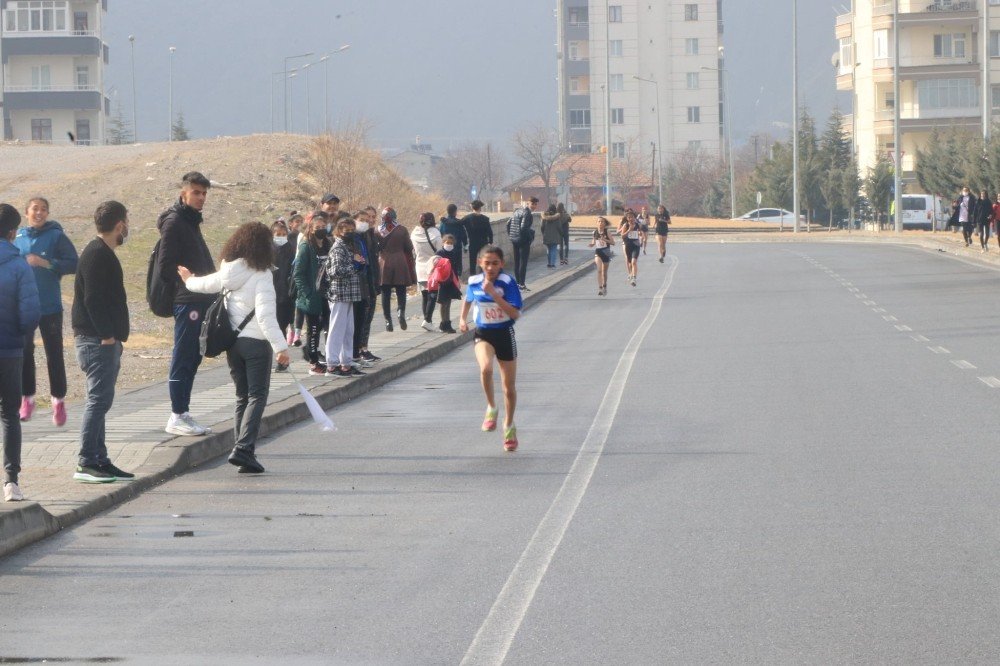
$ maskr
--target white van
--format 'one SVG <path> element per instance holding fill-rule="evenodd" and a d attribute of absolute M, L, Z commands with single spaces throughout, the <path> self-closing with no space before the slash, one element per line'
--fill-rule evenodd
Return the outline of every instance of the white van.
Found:
<path fill-rule="evenodd" d="M 932 228 L 940 230 L 944 229 L 951 214 L 950 202 L 936 196 L 925 194 L 902 194 L 902 229 L 918 229 L 931 230 Z"/>

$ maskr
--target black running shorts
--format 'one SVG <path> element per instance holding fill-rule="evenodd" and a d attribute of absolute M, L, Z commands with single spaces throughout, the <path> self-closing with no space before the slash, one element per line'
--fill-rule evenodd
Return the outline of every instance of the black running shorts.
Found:
<path fill-rule="evenodd" d="M 600 259 L 603 263 L 608 264 L 611 259 L 610 252 L 609 248 L 600 248 L 595 250 L 595 256 Z"/>
<path fill-rule="evenodd" d="M 639 241 L 626 240 L 624 244 L 626 259 L 631 260 L 637 259 L 641 251 L 641 245 Z"/>
<path fill-rule="evenodd" d="M 490 329 L 476 328 L 474 336 L 476 343 L 480 341 L 488 343 L 493 347 L 497 359 L 501 361 L 512 361 L 517 359 L 517 353 L 516 342 L 513 325 L 504 328 Z"/>

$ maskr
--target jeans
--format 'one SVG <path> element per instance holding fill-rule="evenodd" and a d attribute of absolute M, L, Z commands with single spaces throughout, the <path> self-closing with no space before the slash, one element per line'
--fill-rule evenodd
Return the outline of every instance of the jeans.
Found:
<path fill-rule="evenodd" d="M 422 313 L 426 322 L 431 322 L 433 318 L 433 314 L 437 299 L 437 292 L 434 292 L 423 289 L 422 292 Z"/>
<path fill-rule="evenodd" d="M 514 276 L 516 281 L 520 286 L 525 284 L 531 242 L 522 242 L 513 245 L 514 261 Z"/>
<path fill-rule="evenodd" d="M 3 461 L 6 481 L 17 483 L 20 469 L 22 444 L 21 423 L 19 419 L 19 406 L 21 398 L 22 358 L 0 358 L 0 421 L 3 433 Z"/>
<path fill-rule="evenodd" d="M 271 374 L 271 346 L 267 341 L 244 337 L 240 337 L 234 346 L 227 351 L 227 360 L 236 390 L 234 434 L 236 448 L 251 454 L 255 452 L 255 446 L 259 433 L 260 422 L 267 403 Z"/>
<path fill-rule="evenodd" d="M 358 357 L 361 351 L 367 347 L 372 318 L 374 313 L 373 303 L 371 301 L 361 300 L 353 303 L 354 317 L 353 352 L 354 358 Z"/>
<path fill-rule="evenodd" d="M 547 252 L 548 266 L 555 266 L 558 258 L 559 244 L 547 244 L 546 246 Z"/>
<path fill-rule="evenodd" d="M 331 302 L 330 317 L 326 349 L 326 361 L 329 368 L 337 364 L 344 366 L 349 366 L 353 357 L 353 347 L 355 320 L 353 303 L 348 301 Z"/>
<path fill-rule="evenodd" d="M 569 235 L 568 231 L 561 234 L 561 237 L 559 247 L 560 248 L 559 255 L 560 260 L 568 260 L 569 256 Z"/>
<path fill-rule="evenodd" d="M 168 377 L 169 391 L 173 414 L 183 414 L 189 411 L 192 388 L 197 370 L 202 360 L 199 347 L 199 336 L 203 318 L 207 307 L 207 303 L 189 303 L 174 305 L 174 345 Z"/>
<path fill-rule="evenodd" d="M 397 310 L 400 318 L 405 318 L 406 296 L 406 286 L 381 285 L 381 299 L 383 314 L 386 321 L 391 323 L 391 305 L 390 301 L 393 290 L 395 291 L 397 302 Z"/>
<path fill-rule="evenodd" d="M 51 396 L 60 399 L 66 398 L 67 384 L 63 345 L 63 311 L 55 313 L 41 316 L 38 327 L 45 351 Z M 24 396 L 34 396 L 36 392 L 36 366 L 34 356 L 34 346 L 35 330 L 25 336 L 22 375 L 22 390 Z"/>
<path fill-rule="evenodd" d="M 116 384 L 121 365 L 122 343 L 117 341 L 111 345 L 102 345 L 100 338 L 84 336 L 76 336 L 75 343 L 78 362 L 87 379 L 87 394 L 81 429 L 81 444 L 78 463 L 82 466 L 97 466 L 109 463 L 106 445 L 106 415 L 113 403 Z"/>
<path fill-rule="evenodd" d="M 324 326 L 322 314 L 310 314 L 305 314 L 304 336 L 302 348 L 304 359 L 311 365 L 316 365 L 319 361 L 319 348 L 320 332 Z"/>

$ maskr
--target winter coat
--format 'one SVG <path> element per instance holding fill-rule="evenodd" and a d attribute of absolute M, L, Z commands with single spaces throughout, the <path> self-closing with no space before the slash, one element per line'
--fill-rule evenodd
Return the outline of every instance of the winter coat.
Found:
<path fill-rule="evenodd" d="M 162 280 L 175 281 L 177 286 L 174 300 L 175 304 L 198 303 L 211 303 L 214 299 L 214 294 L 197 294 L 190 291 L 180 279 L 177 273 L 177 266 L 184 266 L 196 275 L 207 275 L 215 272 L 214 261 L 200 229 L 203 219 L 201 212 L 194 209 L 178 200 L 173 206 L 162 213 L 156 225 L 160 233 L 160 249 L 157 260 Z"/>
<path fill-rule="evenodd" d="M 411 242 L 415 251 L 415 269 L 418 282 L 426 282 L 432 265 L 431 261 L 435 255 L 442 247 L 442 233 L 435 227 L 424 228 L 419 226 L 411 232 Z"/>
<path fill-rule="evenodd" d="M 296 306 L 300 312 L 312 315 L 321 315 L 323 310 L 323 303 L 325 296 L 316 290 L 316 280 L 320 265 L 319 256 L 317 247 L 303 238 L 299 245 L 293 265 L 293 277 L 296 287 Z"/>
<path fill-rule="evenodd" d="M 462 255 L 461 250 L 464 250 L 469 244 L 468 230 L 464 223 L 456 218 L 445 216 L 440 218 L 439 223 L 439 229 L 442 237 L 449 234 L 455 237 L 456 242 L 456 246 L 460 251 L 457 256 L 457 263 L 453 261 L 452 265 L 453 269 L 457 275 L 461 275 L 463 271 Z"/>
<path fill-rule="evenodd" d="M 506 230 L 511 243 L 515 245 L 530 245 L 534 238 L 534 229 L 532 228 L 534 219 L 534 214 L 528 207 L 523 207 L 514 211 L 511 217 L 507 220 Z"/>
<path fill-rule="evenodd" d="M 327 298 L 331 303 L 342 302 L 351 303 L 363 300 L 360 283 L 360 273 L 362 269 L 355 264 L 354 257 L 354 249 L 347 241 L 338 238 L 334 242 L 329 253 L 329 260 L 326 267 L 329 283 Z"/>
<path fill-rule="evenodd" d="M 289 293 L 290 286 L 294 286 L 294 282 L 290 283 L 296 248 L 289 237 L 289 242 L 282 246 L 274 248 L 275 262 L 275 267 L 272 272 L 276 297 L 276 302 L 280 305 L 287 305 L 292 301 L 292 297 Z"/>
<path fill-rule="evenodd" d="M 32 267 L 39 295 L 40 311 L 43 316 L 63 312 L 60 281 L 62 276 L 75 273 L 78 265 L 78 254 L 72 243 L 65 234 L 60 224 L 53 220 L 47 220 L 40 229 L 29 226 L 20 228 L 13 243 L 25 258 L 30 254 L 35 254 L 46 260 L 51 264 L 48 268 Z"/>
<path fill-rule="evenodd" d="M 416 284 L 417 280 L 415 269 L 414 248 L 406 229 L 400 225 L 397 225 L 385 235 L 379 235 L 379 257 L 380 281 L 382 286 L 410 286 Z"/>
<path fill-rule="evenodd" d="M 226 300 L 226 304 L 230 322 L 235 330 L 253 310 L 254 314 L 237 337 L 269 341 L 275 353 L 285 351 L 288 347 L 285 337 L 278 326 L 276 311 L 276 300 L 271 270 L 255 270 L 250 268 L 242 258 L 231 262 L 223 261 L 218 271 L 208 275 L 189 278 L 186 285 L 190 292 L 198 294 L 217 294 L 225 289 L 230 292 Z"/>
<path fill-rule="evenodd" d="M 452 280 L 442 282 L 438 289 L 438 301 L 447 299 L 456 300 L 461 299 L 463 295 L 461 291 L 460 287 L 456 286 Z M 457 244 L 450 252 L 442 248 L 435 254 L 435 261 L 447 260 L 451 263 L 453 274 L 457 278 L 458 273 L 454 273 L 454 267 L 456 258 L 460 258 L 462 253 Z"/>
<path fill-rule="evenodd" d="M 30 267 L 14 245 L 6 240 L 0 240 L 0 358 L 18 358 L 23 356 L 24 338 L 37 327 L 40 314 L 39 296 L 34 277 Z"/>
<path fill-rule="evenodd" d="M 362 300 L 369 303 L 374 302 L 376 294 L 376 275 L 378 271 L 377 262 L 377 255 L 373 261 L 373 254 L 369 244 L 367 232 L 361 233 L 355 232 L 350 238 L 350 243 L 354 246 L 354 251 L 363 256 L 366 260 L 359 272 L 359 277 Z"/>
<path fill-rule="evenodd" d="M 960 216 L 960 208 L 963 197 L 961 194 L 953 203 L 953 211 L 948 226 L 957 226 L 961 224 L 959 220 Z M 970 193 L 968 205 L 968 224 L 971 224 L 973 219 L 973 213 L 977 199 L 975 196 Z"/>
<path fill-rule="evenodd" d="M 564 240 L 568 240 L 569 236 L 570 226 L 572 221 L 572 217 L 567 213 L 561 214 L 560 227 L 561 234 Z"/>
<path fill-rule="evenodd" d="M 975 205 L 971 208 L 969 219 L 975 225 L 984 225 L 988 224 L 990 216 L 992 212 L 992 206 L 990 200 L 981 198 L 976 200 Z"/>
<path fill-rule="evenodd" d="M 541 227 L 543 244 L 547 245 L 557 245 L 561 242 L 562 234 L 562 215 L 557 212 L 552 214 L 543 214 L 542 217 Z"/>

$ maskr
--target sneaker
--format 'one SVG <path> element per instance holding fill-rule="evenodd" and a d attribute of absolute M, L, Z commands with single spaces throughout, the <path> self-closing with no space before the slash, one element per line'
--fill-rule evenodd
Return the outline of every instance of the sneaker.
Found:
<path fill-rule="evenodd" d="M 274 372 L 278 373 L 282 373 L 287 371 L 289 366 L 288 364 L 276 363 L 275 367 Z"/>
<path fill-rule="evenodd" d="M 25 422 L 30 420 L 35 408 L 35 401 L 33 397 L 23 397 L 19 411 L 19 415 L 20 421 Z"/>
<path fill-rule="evenodd" d="M 434 332 L 435 330 L 434 326 L 433 326 L 432 322 L 428 321 L 429 320 L 424 320 L 421 324 L 421 328 L 429 332 Z"/>
<path fill-rule="evenodd" d="M 388 333 L 393 331 L 393 325 L 391 321 L 387 319 L 385 322 L 385 329 Z"/>
<path fill-rule="evenodd" d="M 484 420 L 482 426 L 482 431 L 486 432 L 495 431 L 497 424 L 497 420 L 498 410 L 495 408 L 491 409 L 487 408 Z"/>
<path fill-rule="evenodd" d="M 294 339 L 295 339 L 295 335 L 294 330 L 290 329 L 287 334 L 286 337 L 286 342 L 289 346 L 293 345 Z"/>
<path fill-rule="evenodd" d="M 659 263 L 664 263 L 664 258 L 662 257 L 659 258 Z"/>
<path fill-rule="evenodd" d="M 364 359 L 370 362 L 374 363 L 383 359 L 375 355 L 367 349 L 361 353 L 361 355 Z"/>
<path fill-rule="evenodd" d="M 325 376 L 327 373 L 327 368 L 318 364 L 315 364 L 310 367 L 308 374 L 311 376 Z"/>
<path fill-rule="evenodd" d="M 3 497 L 5 502 L 22 501 L 24 500 L 24 496 L 17 483 L 13 482 L 5 482 L 3 486 Z"/>
<path fill-rule="evenodd" d="M 512 452 L 516 450 L 518 446 L 518 443 L 516 431 L 516 427 L 512 425 L 512 426 L 506 429 L 504 433 L 504 439 L 503 446 L 505 451 Z"/>
<path fill-rule="evenodd" d="M 634 277 L 631 281 L 631 286 L 635 287 L 636 285 L 636 280 Z"/>
<path fill-rule="evenodd" d="M 198 436 L 206 434 L 206 429 L 196 423 L 192 417 L 188 414 L 176 415 L 172 414 L 168 420 L 165 430 L 166 433 L 182 436 Z"/>
<path fill-rule="evenodd" d="M 333 378 L 341 378 L 345 377 L 350 376 L 350 373 L 342 370 L 338 367 L 328 368 L 326 372 L 327 376 Z"/>
<path fill-rule="evenodd" d="M 85 483 L 111 483 L 115 481 L 116 477 L 98 466 L 78 466 L 72 479 Z"/>
<path fill-rule="evenodd" d="M 291 346 L 296 347 L 302 347 L 302 342 L 300 336 L 300 332 L 296 331 L 293 336 Z"/>
<path fill-rule="evenodd" d="M 358 369 L 367 369 L 373 367 L 373 363 L 370 362 L 363 359 L 356 359 L 351 362 L 350 367 Z"/>
<path fill-rule="evenodd" d="M 229 463 L 239 468 L 238 472 L 247 473 L 256 473 L 254 474 L 264 473 L 265 469 L 256 458 L 253 453 L 238 448 L 234 448 L 228 458 Z"/>
<path fill-rule="evenodd" d="M 110 462 L 106 464 L 99 466 L 98 469 L 111 475 L 118 481 L 129 481 L 134 480 L 135 475 L 120 469 Z"/>
<path fill-rule="evenodd" d="M 604 289 L 600 287 L 597 293 L 598 296 L 604 296 Z"/>
<path fill-rule="evenodd" d="M 352 366 L 349 370 L 340 370 L 342 376 L 350 378 L 351 377 L 365 376 L 367 373 L 362 372 L 358 369 Z"/>
<path fill-rule="evenodd" d="M 65 425 L 67 418 L 65 400 L 53 398 L 53 411 L 52 420 L 55 426 L 60 427 Z"/>

